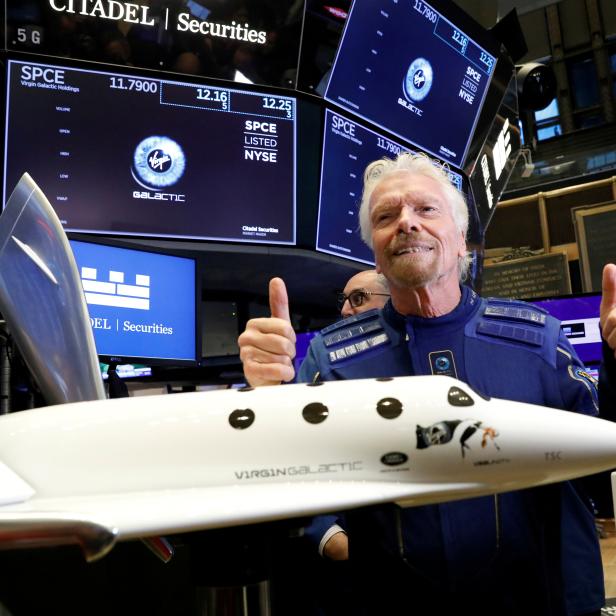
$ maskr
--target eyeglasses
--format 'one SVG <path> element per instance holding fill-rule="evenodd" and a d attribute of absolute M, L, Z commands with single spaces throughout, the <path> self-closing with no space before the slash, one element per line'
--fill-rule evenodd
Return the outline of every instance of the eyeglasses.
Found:
<path fill-rule="evenodd" d="M 390 297 L 390 295 L 385 293 L 379 293 L 368 291 L 364 289 L 355 289 L 346 296 L 343 292 L 337 293 L 337 306 L 340 311 L 347 300 L 348 300 L 352 308 L 359 308 L 372 296 L 379 296 Z"/>

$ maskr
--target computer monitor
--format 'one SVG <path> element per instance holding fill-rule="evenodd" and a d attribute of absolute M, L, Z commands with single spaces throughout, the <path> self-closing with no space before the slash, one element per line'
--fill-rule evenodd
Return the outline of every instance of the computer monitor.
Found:
<path fill-rule="evenodd" d="M 28 171 L 47 196 L 67 231 L 119 235 L 202 239 L 289 245 L 295 243 L 295 170 L 296 98 L 253 89 L 239 90 L 192 81 L 175 81 L 155 77 L 151 74 L 103 71 L 90 65 L 55 65 L 11 59 L 8 63 L 3 204 L 21 175 Z"/>
<path fill-rule="evenodd" d="M 200 277 L 196 257 L 165 253 L 156 249 L 129 247 L 116 242 L 80 239 L 69 240 L 80 273 L 99 358 L 104 362 L 118 364 L 137 363 L 149 365 L 196 365 L 200 359 Z"/>
<path fill-rule="evenodd" d="M 376 1 L 354 2 L 348 17 L 324 96 L 328 100 L 413 144 L 436 157 L 459 167 L 463 166 L 498 58 L 498 47 L 489 34 L 458 9 L 438 0 L 406 2 Z"/>
<path fill-rule="evenodd" d="M 599 293 L 584 294 L 532 300 L 534 304 L 546 310 L 553 316 L 561 321 L 561 328 L 575 349 L 582 362 L 588 365 L 598 364 L 602 357 L 602 347 L 599 326 L 599 320 L 601 296 Z"/>
<path fill-rule="evenodd" d="M 116 366 L 116 373 L 122 380 L 135 379 L 139 379 L 152 376 L 152 368 L 141 364 L 120 364 Z M 101 375 L 104 381 L 108 379 L 108 372 L 110 365 L 102 362 L 100 362 Z"/>
<path fill-rule="evenodd" d="M 375 264 L 373 252 L 363 241 L 360 236 L 358 213 L 363 187 L 363 174 L 366 167 L 370 162 L 385 157 L 394 158 L 402 152 L 413 150 L 340 113 L 334 112 L 328 109 L 325 114 L 325 119 L 316 249 L 321 252 L 332 254 L 371 265 Z M 455 170 L 447 168 L 446 170 L 452 182 L 459 190 L 463 190 L 464 182 L 463 176 Z"/>

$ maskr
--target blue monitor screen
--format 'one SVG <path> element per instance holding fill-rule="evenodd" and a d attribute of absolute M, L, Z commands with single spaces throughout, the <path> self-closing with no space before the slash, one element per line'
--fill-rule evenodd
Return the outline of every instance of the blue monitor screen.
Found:
<path fill-rule="evenodd" d="M 124 360 L 138 360 L 142 363 L 193 364 L 197 362 L 198 335 L 197 308 L 196 259 L 77 240 L 69 240 L 80 273 L 96 344 L 98 355 L 118 363 L 128 363 Z"/>
<path fill-rule="evenodd" d="M 311 340 L 320 332 L 316 331 L 312 332 L 296 333 L 296 355 L 294 359 L 294 366 L 297 373 L 300 367 L 308 352 Z"/>
<path fill-rule="evenodd" d="M 497 59 L 450 21 L 430 4 L 421 0 L 373 0 L 368 2 L 354 2 L 343 35 L 325 94 L 326 99 L 368 120 L 439 158 L 462 167 Z"/>
<path fill-rule="evenodd" d="M 601 342 L 599 327 L 599 310 L 601 298 L 600 294 L 589 294 L 587 295 L 556 297 L 551 299 L 539 300 L 531 302 L 548 311 L 552 315 L 561 321 L 561 328 L 575 349 L 583 363 L 595 363 L 600 362 L 602 357 Z"/>
<path fill-rule="evenodd" d="M 403 151 L 412 151 L 406 147 L 337 113 L 327 110 L 325 118 L 319 210 L 316 250 L 374 265 L 374 256 L 372 250 L 363 242 L 359 231 L 358 210 L 363 188 L 363 172 L 370 162 L 385 157 L 393 158 Z M 448 174 L 453 184 L 461 191 L 463 186 L 463 179 L 461 175 L 449 169 Z"/>
<path fill-rule="evenodd" d="M 296 99 L 291 97 L 122 73 L 10 60 L 8 69 L 4 193 L 5 201 L 22 174 L 28 171 L 49 199 L 66 230 L 92 233 L 202 239 L 279 244 L 295 244 L 295 133 Z"/>

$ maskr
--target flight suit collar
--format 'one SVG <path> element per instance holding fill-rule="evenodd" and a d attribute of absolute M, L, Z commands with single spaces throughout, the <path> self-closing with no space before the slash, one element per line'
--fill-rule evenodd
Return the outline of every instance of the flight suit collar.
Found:
<path fill-rule="evenodd" d="M 397 312 L 393 306 L 391 300 L 388 300 L 382 311 L 383 317 L 388 324 L 396 329 L 405 328 L 409 322 L 418 327 L 424 327 L 428 328 L 435 327 L 445 327 L 449 325 L 457 325 L 468 320 L 476 311 L 480 307 L 479 295 L 468 286 L 461 285 L 461 298 L 459 303 L 454 310 L 442 316 L 436 317 L 404 316 Z"/>

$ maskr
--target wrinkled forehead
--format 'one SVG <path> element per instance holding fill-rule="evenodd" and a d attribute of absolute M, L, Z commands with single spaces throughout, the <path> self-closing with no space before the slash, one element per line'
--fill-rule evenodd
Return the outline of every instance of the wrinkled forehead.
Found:
<path fill-rule="evenodd" d="M 377 182 L 370 197 L 369 206 L 371 211 L 377 205 L 387 204 L 391 202 L 398 202 L 402 200 L 409 203 L 447 202 L 443 188 L 437 180 L 426 175 L 406 170 L 397 170 L 386 175 Z"/>

